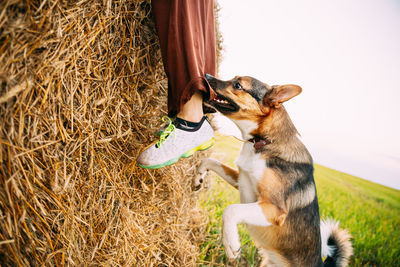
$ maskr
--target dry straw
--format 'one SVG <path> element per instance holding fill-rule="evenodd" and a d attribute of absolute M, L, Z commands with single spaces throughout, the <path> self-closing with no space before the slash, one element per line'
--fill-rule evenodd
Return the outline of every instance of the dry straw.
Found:
<path fill-rule="evenodd" d="M 191 187 L 191 176 L 199 156 L 162 170 L 150 171 L 136 167 L 135 159 L 150 139 L 166 109 L 166 82 L 151 14 L 149 1 L 99 0 L 64 1 L 58 0 L 28 1 L 6 0 L 0 3 L 0 205 L 0 261 L 2 265 L 33 266 L 97 265 L 116 266 L 194 266 L 199 253 L 198 240 L 203 233 L 204 216 L 196 209 L 196 199 Z"/>

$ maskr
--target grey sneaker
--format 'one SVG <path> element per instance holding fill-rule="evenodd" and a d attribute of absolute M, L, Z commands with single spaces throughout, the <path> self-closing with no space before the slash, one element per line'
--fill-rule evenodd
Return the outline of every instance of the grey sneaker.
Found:
<path fill-rule="evenodd" d="M 148 147 L 141 153 L 137 159 L 137 162 L 140 167 L 151 169 L 156 169 L 176 163 L 181 158 L 187 158 L 194 154 L 196 151 L 208 149 L 214 144 L 214 132 L 208 120 L 204 116 L 197 128 L 189 129 L 182 125 L 178 124 L 174 125 L 168 117 L 164 117 L 163 120 L 166 118 L 169 120 L 169 124 L 161 134 L 159 140 Z"/>
<path fill-rule="evenodd" d="M 175 118 L 171 118 L 166 116 L 163 116 L 162 119 L 163 121 L 167 120 L 167 123 L 166 123 L 159 128 L 155 133 L 155 136 L 161 136 L 161 135 L 169 125 L 171 123 L 175 124 Z M 166 118 L 168 119 L 163 119 Z"/>

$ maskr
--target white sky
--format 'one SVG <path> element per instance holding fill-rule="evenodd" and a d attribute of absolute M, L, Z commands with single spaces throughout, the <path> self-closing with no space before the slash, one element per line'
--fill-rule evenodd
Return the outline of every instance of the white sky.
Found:
<path fill-rule="evenodd" d="M 249 75 L 269 84 L 279 84 L 292 83 L 300 85 L 303 89 L 302 94 L 286 103 L 286 108 L 314 158 L 315 162 L 386 185 L 400 189 L 400 2 L 395 0 L 337 0 L 333 1 L 291 0 L 268 1 L 242 0 L 218 0 L 221 7 L 220 18 L 220 28 L 223 34 L 225 50 L 219 76 L 223 79 L 230 79 L 236 75 Z"/>

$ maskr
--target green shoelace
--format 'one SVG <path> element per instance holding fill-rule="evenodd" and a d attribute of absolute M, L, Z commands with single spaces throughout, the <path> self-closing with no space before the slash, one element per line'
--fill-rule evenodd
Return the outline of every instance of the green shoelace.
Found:
<path fill-rule="evenodd" d="M 172 120 L 168 117 L 167 116 L 163 116 L 162 119 L 162 121 L 167 122 L 169 123 L 167 127 L 165 129 L 160 135 L 160 139 L 156 142 L 156 146 L 157 148 L 161 147 L 170 134 L 174 132 L 176 127 L 175 126 L 172 122 Z"/>

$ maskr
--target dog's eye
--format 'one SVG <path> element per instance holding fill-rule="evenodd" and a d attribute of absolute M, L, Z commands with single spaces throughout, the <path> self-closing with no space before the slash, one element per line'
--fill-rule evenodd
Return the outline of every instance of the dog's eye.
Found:
<path fill-rule="evenodd" d="M 242 89 L 242 87 L 240 83 L 238 82 L 237 81 L 234 85 L 234 88 L 237 89 Z"/>

